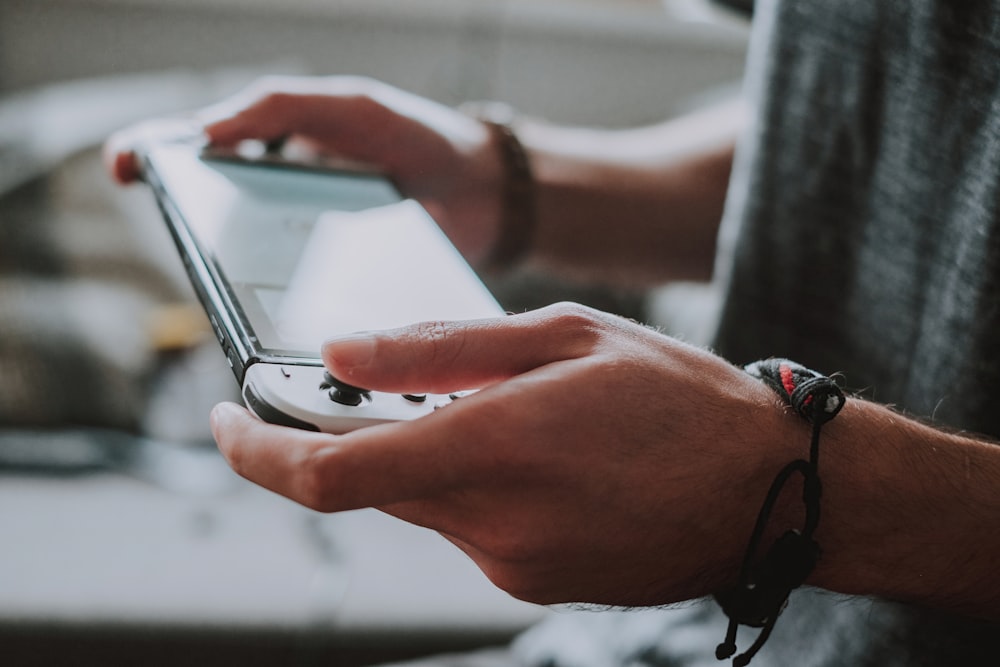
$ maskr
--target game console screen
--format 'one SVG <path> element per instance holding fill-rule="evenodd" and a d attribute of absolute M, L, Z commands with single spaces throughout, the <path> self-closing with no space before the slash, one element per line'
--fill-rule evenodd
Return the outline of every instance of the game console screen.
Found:
<path fill-rule="evenodd" d="M 167 150 L 159 160 L 181 162 L 159 172 L 161 179 L 205 256 L 242 308 L 244 324 L 258 339 L 258 347 L 286 354 L 315 356 L 324 340 L 338 334 L 397 327 L 420 321 L 492 317 L 503 311 L 419 203 L 401 198 L 392 184 L 380 175 L 303 169 L 197 158 L 189 152 Z"/>

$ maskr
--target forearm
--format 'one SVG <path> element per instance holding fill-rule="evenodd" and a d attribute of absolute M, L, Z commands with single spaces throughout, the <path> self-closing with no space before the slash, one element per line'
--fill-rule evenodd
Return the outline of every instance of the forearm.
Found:
<path fill-rule="evenodd" d="M 706 279 L 711 275 L 717 231 L 727 188 L 735 141 L 746 117 L 742 103 L 731 102 L 659 125 L 635 130 L 613 131 L 559 128 L 528 122 L 519 132 L 529 153 L 537 184 L 538 223 L 532 260 L 548 268 L 621 283 L 648 284 L 673 279 Z"/>
<path fill-rule="evenodd" d="M 1000 529 L 1000 447 L 968 437 L 943 432 L 898 415 L 887 408 L 860 401 L 850 401 L 841 415 L 824 429 L 824 458 L 819 465 L 824 483 L 823 512 L 817 538 L 825 551 L 811 583 L 844 593 L 873 595 L 1000 620 Z"/>

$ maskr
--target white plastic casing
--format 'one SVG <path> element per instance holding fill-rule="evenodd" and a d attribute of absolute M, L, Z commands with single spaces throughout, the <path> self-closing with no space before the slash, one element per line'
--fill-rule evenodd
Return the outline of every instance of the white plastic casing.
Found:
<path fill-rule="evenodd" d="M 366 392 L 359 406 L 341 405 L 330 398 L 330 389 L 324 379 L 324 369 L 320 367 L 257 363 L 251 366 L 246 373 L 243 387 L 245 400 L 249 408 L 265 421 L 281 423 L 281 416 L 267 411 L 272 410 L 301 423 L 286 424 L 319 431 L 334 434 L 341 434 L 367 426 L 394 421 L 414 419 L 428 414 L 448 404 L 458 396 L 427 394 L 421 403 L 396 393 Z"/>

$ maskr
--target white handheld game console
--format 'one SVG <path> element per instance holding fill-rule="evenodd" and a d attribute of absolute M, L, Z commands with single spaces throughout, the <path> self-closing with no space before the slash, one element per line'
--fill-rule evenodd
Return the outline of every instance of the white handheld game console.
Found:
<path fill-rule="evenodd" d="M 318 353 L 323 341 L 335 335 L 401 326 L 420 321 L 482 318 L 503 315 L 501 307 L 421 206 L 402 196 L 384 175 L 252 159 L 212 157 L 192 141 L 151 144 L 140 151 L 144 177 L 152 189 L 177 246 L 189 276 L 236 377 L 248 408 L 264 421 L 316 431 L 341 433 L 372 424 L 420 417 L 446 404 L 457 395 L 397 395 L 370 391 L 340 382 L 324 370 Z"/>

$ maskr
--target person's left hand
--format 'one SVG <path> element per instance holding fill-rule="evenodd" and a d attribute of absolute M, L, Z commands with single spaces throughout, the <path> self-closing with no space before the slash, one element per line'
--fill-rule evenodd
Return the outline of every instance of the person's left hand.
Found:
<path fill-rule="evenodd" d="M 467 553 L 496 585 L 518 597 L 543 604 L 568 601 L 634 605 L 667 603 L 702 596 L 732 583 L 762 498 L 778 467 L 795 456 L 780 444 L 801 441 L 799 420 L 786 416 L 770 389 L 718 357 L 626 320 L 574 305 L 559 305 L 525 314 L 490 320 L 428 324 L 340 339 L 324 346 L 324 360 L 333 374 L 352 384 L 389 392 L 447 392 L 478 387 L 483 389 L 421 419 L 370 427 L 337 437 L 264 424 L 236 405 L 222 404 L 213 413 L 213 429 L 220 448 L 237 473 L 318 511 L 334 511 L 373 506 L 411 522 L 437 530 Z"/>

